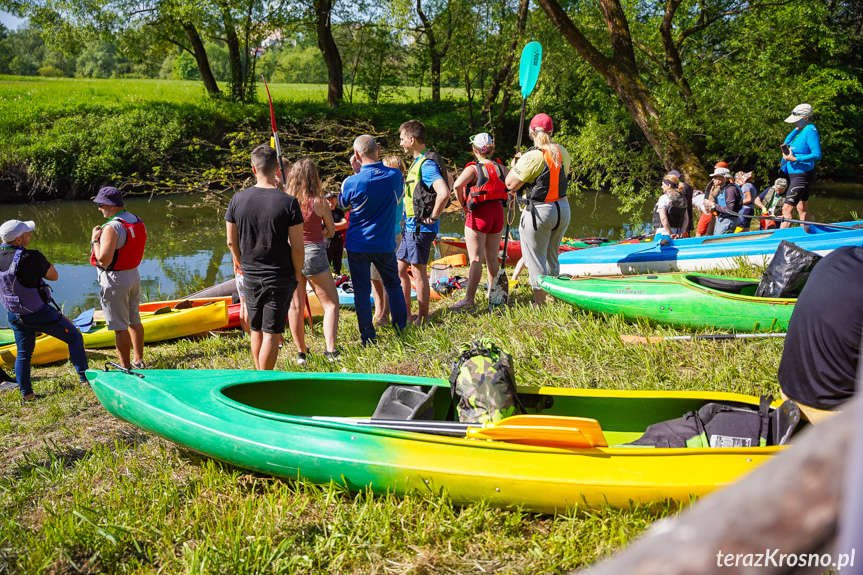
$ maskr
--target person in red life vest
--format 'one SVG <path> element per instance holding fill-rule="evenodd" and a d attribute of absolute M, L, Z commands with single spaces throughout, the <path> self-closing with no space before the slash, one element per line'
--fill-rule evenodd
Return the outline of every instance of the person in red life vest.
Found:
<path fill-rule="evenodd" d="M 44 280 L 55 281 L 60 277 L 57 271 L 41 252 L 27 249 L 35 226 L 33 221 L 8 220 L 0 226 L 0 237 L 2 244 L 0 251 L 0 302 L 6 311 L 16 344 L 15 370 L 19 389 L 24 403 L 44 397 L 34 393 L 31 383 L 31 361 L 36 344 L 37 335 L 43 333 L 59 339 L 68 345 L 70 357 L 82 384 L 87 384 L 85 372 L 88 368 L 82 335 L 72 323 L 60 313 L 53 301 L 50 288 Z M 8 378 L 4 372 L 4 379 Z"/>
<path fill-rule="evenodd" d="M 141 219 L 126 211 L 122 192 L 114 187 L 102 187 L 93 201 L 108 222 L 93 228 L 91 236 L 91 252 L 90 263 L 97 267 L 101 303 L 108 329 L 115 332 L 115 342 L 120 364 L 126 368 L 143 369 L 145 365 L 143 358 L 144 331 L 139 314 L 140 282 L 138 267 L 142 260 L 147 237 L 146 227 Z"/>
<path fill-rule="evenodd" d="M 546 114 L 540 113 L 531 120 L 528 135 L 535 147 L 523 154 L 506 177 L 506 186 L 510 190 L 518 193 L 519 203 L 523 205 L 519 227 L 522 251 L 528 270 L 534 297 L 534 305 L 543 305 L 546 300 L 546 292 L 540 288 L 539 278 L 544 275 L 557 276 L 560 272 L 558 253 L 563 236 L 570 222 L 571 216 L 570 208 L 566 194 L 571 168 L 571 159 L 566 149 L 550 139 L 553 129 L 552 119 Z"/>
<path fill-rule="evenodd" d="M 508 197 L 508 191 L 504 182 L 509 171 L 500 163 L 489 159 L 494 152 L 494 143 L 489 133 L 481 133 L 471 137 L 472 151 L 476 161 L 468 163 L 454 184 L 457 198 L 462 208 L 466 212 L 465 229 L 465 236 L 470 264 L 468 282 L 464 298 L 451 307 L 456 308 L 475 306 L 475 296 L 482 274 L 483 261 L 487 262 L 488 284 L 492 283 L 499 269 L 498 256 L 504 223 L 504 205 Z"/>

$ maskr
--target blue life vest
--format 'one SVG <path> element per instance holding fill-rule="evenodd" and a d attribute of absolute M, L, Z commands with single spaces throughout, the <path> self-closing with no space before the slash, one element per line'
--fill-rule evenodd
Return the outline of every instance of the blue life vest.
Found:
<path fill-rule="evenodd" d="M 22 285 L 17 279 L 17 268 L 22 254 L 25 248 L 18 247 L 9 269 L 5 272 L 0 272 L 0 302 L 7 311 L 20 316 L 37 312 L 46 306 L 50 300 L 50 287 L 41 279 L 39 288 L 29 288 Z"/>

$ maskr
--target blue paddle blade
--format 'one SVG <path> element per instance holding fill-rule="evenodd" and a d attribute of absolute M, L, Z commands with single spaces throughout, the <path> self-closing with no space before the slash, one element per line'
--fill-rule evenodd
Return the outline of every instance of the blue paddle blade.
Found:
<path fill-rule="evenodd" d="M 521 55 L 519 75 L 519 81 L 523 98 L 527 99 L 530 94 L 533 90 L 536 84 L 540 70 L 542 55 L 542 47 L 540 43 L 535 41 L 527 44 L 524 48 Z"/>
<path fill-rule="evenodd" d="M 82 333 L 86 333 L 92 326 L 94 322 L 94 316 L 95 308 L 91 308 L 83 312 L 76 318 L 72 322 Z"/>

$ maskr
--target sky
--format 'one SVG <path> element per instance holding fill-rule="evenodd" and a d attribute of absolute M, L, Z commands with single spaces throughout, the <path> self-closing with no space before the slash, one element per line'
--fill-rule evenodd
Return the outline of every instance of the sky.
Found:
<path fill-rule="evenodd" d="M 8 29 L 13 30 L 18 28 L 24 21 L 12 15 L 5 12 L 0 11 L 0 20 Z"/>

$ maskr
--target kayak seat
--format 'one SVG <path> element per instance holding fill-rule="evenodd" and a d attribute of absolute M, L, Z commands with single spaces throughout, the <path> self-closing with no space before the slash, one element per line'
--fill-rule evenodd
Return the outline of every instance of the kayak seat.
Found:
<path fill-rule="evenodd" d="M 687 275 L 686 279 L 694 283 L 702 286 L 706 288 L 739 295 L 753 295 L 759 284 L 759 281 L 728 279 L 702 276 L 698 275 Z"/>
<path fill-rule="evenodd" d="M 769 445 L 785 445 L 789 440 L 797 426 L 801 417 L 799 408 L 792 400 L 787 400 L 782 403 L 780 407 L 772 411 L 769 417 L 769 428 L 768 433 L 769 441 Z"/>
<path fill-rule="evenodd" d="M 434 418 L 434 407 L 433 402 L 436 386 L 427 387 L 416 385 L 405 385 L 391 384 L 385 389 L 371 419 L 400 420 L 430 420 Z"/>

